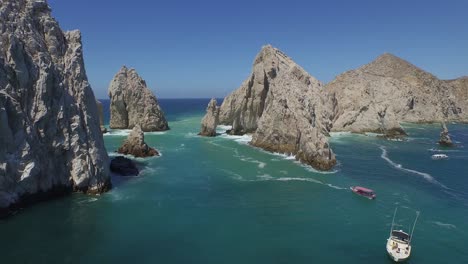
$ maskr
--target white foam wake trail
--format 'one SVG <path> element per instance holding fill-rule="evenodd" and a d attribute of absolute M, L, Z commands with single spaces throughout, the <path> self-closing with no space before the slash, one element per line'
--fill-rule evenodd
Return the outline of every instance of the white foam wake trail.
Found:
<path fill-rule="evenodd" d="M 439 222 L 440 221 L 432 221 L 432 223 L 441 227 L 449 229 L 456 229 L 456 226 L 452 224 Z"/>
<path fill-rule="evenodd" d="M 444 185 L 433 178 L 430 174 L 410 169 L 405 168 L 400 164 L 396 163 L 389 158 L 388 155 L 386 148 L 383 146 L 379 146 L 382 151 L 381 158 L 388 162 L 390 165 L 399 170 L 407 172 L 421 176 L 429 182 L 438 185 L 443 188 L 446 189 L 450 189 Z"/>
<path fill-rule="evenodd" d="M 311 182 L 323 185 L 330 187 L 334 189 L 343 190 L 347 190 L 347 188 L 344 188 L 320 181 L 315 179 L 309 178 L 305 178 L 287 177 L 281 177 L 274 180 L 279 181 L 302 181 Z"/>
<path fill-rule="evenodd" d="M 128 136 L 132 130 L 130 129 L 113 129 L 108 132 L 103 134 L 103 136 Z M 155 131 L 153 132 L 146 132 L 143 134 L 148 135 L 162 135 L 167 133 L 167 131 Z"/>

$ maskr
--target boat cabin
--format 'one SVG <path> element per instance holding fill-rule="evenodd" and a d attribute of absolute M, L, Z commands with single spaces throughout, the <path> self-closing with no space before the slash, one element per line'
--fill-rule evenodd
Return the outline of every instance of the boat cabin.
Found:
<path fill-rule="evenodd" d="M 401 243 L 409 243 L 410 239 L 410 235 L 405 232 L 404 232 L 400 230 L 393 230 L 391 234 L 391 239 L 396 240 L 397 240 Z"/>
<path fill-rule="evenodd" d="M 374 199 L 376 196 L 373 190 L 366 188 L 358 186 L 353 186 L 355 187 L 351 187 L 351 190 L 355 193 L 362 196 L 366 197 L 370 199 Z"/>

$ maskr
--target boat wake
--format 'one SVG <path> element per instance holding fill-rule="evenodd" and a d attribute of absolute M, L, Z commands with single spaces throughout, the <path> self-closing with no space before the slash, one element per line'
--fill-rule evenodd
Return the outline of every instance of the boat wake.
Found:
<path fill-rule="evenodd" d="M 231 176 L 232 179 L 245 182 L 263 182 L 270 181 L 287 182 L 296 181 L 305 182 L 309 182 L 318 184 L 322 185 L 338 190 L 348 190 L 348 188 L 345 188 L 328 183 L 315 179 L 311 178 L 293 177 L 282 177 L 276 178 L 268 174 L 257 175 L 257 179 L 251 179 L 253 180 L 246 179 L 240 175 L 234 172 L 229 170 L 222 169 L 220 170 Z"/>
<path fill-rule="evenodd" d="M 432 221 L 430 222 L 438 226 L 449 229 L 456 229 L 456 226 L 452 224 L 439 222 L 440 221 Z"/>
<path fill-rule="evenodd" d="M 429 182 L 437 185 L 445 189 L 450 189 L 444 185 L 433 178 L 430 174 L 410 169 L 404 167 L 400 164 L 396 163 L 389 158 L 388 155 L 386 148 L 383 146 L 379 146 L 382 151 L 381 158 L 388 162 L 390 165 L 399 170 L 414 174 L 422 177 Z"/>

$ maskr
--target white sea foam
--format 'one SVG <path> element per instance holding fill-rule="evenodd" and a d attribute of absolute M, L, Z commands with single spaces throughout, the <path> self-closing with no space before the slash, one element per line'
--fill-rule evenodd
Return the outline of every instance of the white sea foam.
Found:
<path fill-rule="evenodd" d="M 107 132 L 102 135 L 105 136 L 114 136 L 125 137 L 129 135 L 132 130 L 130 129 L 114 129 Z M 143 134 L 148 135 L 162 135 L 167 133 L 167 131 L 156 131 L 154 132 L 146 132 Z"/>
<path fill-rule="evenodd" d="M 241 136 L 231 135 L 224 134 L 219 137 L 228 139 L 233 140 L 241 144 L 248 144 L 252 139 L 252 135 L 246 134 Z"/>
<path fill-rule="evenodd" d="M 216 132 L 222 134 L 227 132 L 227 130 L 231 130 L 232 128 L 232 126 L 224 125 L 218 125 L 216 129 Z"/>
<path fill-rule="evenodd" d="M 381 158 L 388 162 L 390 165 L 397 169 L 414 174 L 422 177 L 429 182 L 440 186 L 444 188 L 444 189 L 448 189 L 446 186 L 439 182 L 435 179 L 429 174 L 427 173 L 405 168 L 400 164 L 396 163 L 389 158 L 388 155 L 386 148 L 383 146 L 379 146 L 382 151 Z"/>
<path fill-rule="evenodd" d="M 449 229 L 456 229 L 456 226 L 452 224 L 440 222 L 438 221 L 432 221 L 432 223 L 441 227 Z"/>
<path fill-rule="evenodd" d="M 270 175 L 268 174 L 264 174 L 262 175 L 261 175 L 256 176 L 260 179 L 265 180 L 270 180 L 274 178 Z"/>

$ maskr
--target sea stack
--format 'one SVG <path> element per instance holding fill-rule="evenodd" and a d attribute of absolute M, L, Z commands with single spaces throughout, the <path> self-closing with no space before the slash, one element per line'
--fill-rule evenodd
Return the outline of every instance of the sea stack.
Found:
<path fill-rule="evenodd" d="M 201 126 L 201 130 L 199 134 L 201 136 L 212 137 L 216 136 L 216 129 L 219 122 L 219 107 L 217 106 L 217 102 L 215 98 L 211 99 L 208 105 L 206 110 L 206 114 L 202 120 Z"/>
<path fill-rule="evenodd" d="M 324 118 L 323 113 L 324 103 L 322 94 L 323 84 L 309 74 L 281 51 L 269 45 L 264 46 L 254 61 L 252 73 L 242 85 L 225 99 L 220 109 L 220 124 L 232 125 L 232 134 L 241 135 L 250 132 L 253 136 L 251 145 L 273 152 L 292 154 L 300 161 L 321 170 L 328 170 L 336 164 L 336 159 L 327 139 L 328 120 Z"/>
<path fill-rule="evenodd" d="M 20 0 L 2 0 L 0 7 L 0 193 L 0 215 L 6 215 L 14 209 L 38 200 L 75 191 L 96 194 L 110 189 L 109 161 L 100 129 L 96 100 L 87 79 L 83 59 L 81 36 L 80 31 L 63 32 L 54 18 L 46 1 Z"/>
<path fill-rule="evenodd" d="M 117 152 L 122 154 L 131 155 L 138 157 L 143 157 L 160 156 L 157 150 L 148 146 L 144 140 L 144 133 L 139 125 L 135 125 L 133 129 L 127 138 Z"/>
<path fill-rule="evenodd" d="M 134 69 L 129 69 L 123 66 L 113 79 L 110 84 L 108 93 L 110 97 L 110 123 L 109 127 L 112 129 L 132 129 L 135 125 L 139 125 L 143 131 L 147 132 L 154 131 L 162 131 L 170 129 L 156 97 L 147 86 L 145 82 Z"/>
<path fill-rule="evenodd" d="M 449 132 L 447 127 L 445 123 L 442 123 L 442 130 L 440 134 L 440 138 L 439 143 L 441 146 L 452 147 L 453 145 L 453 143 L 449 135 Z"/>
<path fill-rule="evenodd" d="M 104 122 L 103 107 L 102 103 L 98 100 L 96 100 L 96 103 L 98 111 L 100 124 L 100 129 L 102 133 L 106 133 L 107 132 L 107 128 L 104 126 Z"/>
<path fill-rule="evenodd" d="M 403 122 L 422 123 L 441 122 L 445 120 L 467 122 L 468 118 L 468 94 L 462 90 L 463 81 L 452 82 L 443 81 L 402 59 L 388 53 L 382 55 L 372 62 L 357 69 L 343 73 L 327 85 L 325 90 L 328 95 L 327 103 L 327 110 L 332 123 L 331 131 L 347 131 L 359 133 L 371 132 L 380 133 L 390 137 L 407 135 L 399 124 Z M 460 84 L 459 89 L 453 84 Z"/>

